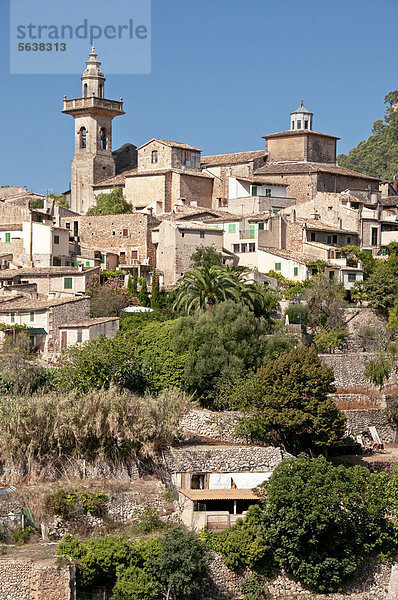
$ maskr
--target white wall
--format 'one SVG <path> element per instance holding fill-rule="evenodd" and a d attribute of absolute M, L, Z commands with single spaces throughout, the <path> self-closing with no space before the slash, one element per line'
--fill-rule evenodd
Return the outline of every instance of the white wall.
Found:
<path fill-rule="evenodd" d="M 237 198 L 250 196 L 252 195 L 251 186 L 250 182 L 243 181 L 233 177 L 229 177 L 229 199 L 233 199 Z M 265 184 L 263 185 L 257 185 L 257 195 L 262 196 L 266 196 L 266 190 L 269 189 L 271 190 L 271 197 L 286 197 L 286 186 L 282 186 L 270 184 Z"/>
<path fill-rule="evenodd" d="M 281 270 L 277 271 L 279 273 L 284 277 L 290 280 L 297 281 L 302 281 L 308 278 L 308 269 L 305 265 L 294 260 L 281 257 L 262 250 L 258 250 L 258 271 L 265 274 L 271 270 L 275 270 L 275 263 L 281 263 Z M 294 276 L 294 269 L 298 268 L 298 274 Z"/>

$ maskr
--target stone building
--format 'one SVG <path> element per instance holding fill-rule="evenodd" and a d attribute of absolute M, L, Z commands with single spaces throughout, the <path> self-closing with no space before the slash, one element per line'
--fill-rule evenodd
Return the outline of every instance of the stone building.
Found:
<path fill-rule="evenodd" d="M 119 329 L 119 317 L 102 317 L 100 318 L 91 318 L 73 323 L 62 324 L 58 329 L 59 333 L 59 348 L 62 350 L 72 345 L 79 344 L 96 339 L 101 336 L 109 338 L 113 338 L 116 336 Z"/>
<path fill-rule="evenodd" d="M 201 246 L 212 246 L 221 253 L 223 250 L 223 231 L 214 224 L 196 221 L 184 221 L 180 220 L 176 221 L 173 214 L 171 220 L 163 220 L 158 227 L 153 229 L 152 239 L 156 249 L 156 266 L 163 285 L 174 285 L 182 275 L 192 267 L 190 258 L 197 248 Z"/>
<path fill-rule="evenodd" d="M 119 266 L 125 270 L 139 269 L 139 276 L 147 277 L 152 269 L 155 257 L 155 249 L 152 242 L 151 232 L 160 222 L 151 215 L 140 212 L 126 214 L 62 217 L 61 223 L 70 233 L 70 238 L 73 245 L 73 253 L 77 256 L 82 256 L 87 250 L 96 248 L 101 261 L 107 260 L 107 254 L 117 253 Z"/>
<path fill-rule="evenodd" d="M 86 63 L 87 67 L 83 73 L 82 80 L 82 97 L 68 100 L 65 95 L 62 113 L 71 115 L 74 119 L 75 141 L 75 151 L 71 169 L 71 209 L 77 213 L 86 213 L 89 208 L 95 204 L 93 185 L 116 174 L 115 158 L 112 154 L 112 122 L 113 118 L 124 114 L 122 99 L 118 101 L 105 99 L 105 77 L 100 68 L 101 63 L 97 59 L 97 55 L 93 46 L 89 59 Z"/>
<path fill-rule="evenodd" d="M 89 283 L 92 278 L 99 275 L 100 271 L 100 267 L 72 267 L 29 268 L 0 270 L 0 290 L 5 293 L 9 292 L 29 290 L 29 289 L 43 296 L 56 297 L 68 297 L 85 294 Z"/>
<path fill-rule="evenodd" d="M 41 299 L 20 294 L 0 298 L 0 323 L 10 326 L 10 332 L 13 325 L 22 325 L 26 326 L 31 339 L 31 345 L 43 354 L 59 351 L 58 330 L 61 325 L 71 322 L 77 322 L 90 317 L 90 299 L 85 297 Z M 7 336 L 7 328 L 2 333 Z"/>

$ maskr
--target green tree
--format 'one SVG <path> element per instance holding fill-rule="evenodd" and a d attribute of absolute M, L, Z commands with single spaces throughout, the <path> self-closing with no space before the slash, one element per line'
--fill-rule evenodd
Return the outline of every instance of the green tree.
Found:
<path fill-rule="evenodd" d="M 312 285 L 306 290 L 305 295 L 307 302 L 308 313 L 307 322 L 308 326 L 316 331 L 322 328 L 327 330 L 344 327 L 343 314 L 345 290 L 341 283 L 337 283 L 324 276 L 318 276 L 313 279 Z"/>
<path fill-rule="evenodd" d="M 222 254 L 216 250 L 217 249 L 213 246 L 206 247 L 200 246 L 195 251 L 190 257 L 193 268 L 200 267 L 222 266 Z"/>
<path fill-rule="evenodd" d="M 138 272 L 136 268 L 134 268 L 133 271 L 133 276 L 132 278 L 130 291 L 132 295 L 132 296 L 137 297 L 138 293 Z"/>
<path fill-rule="evenodd" d="M 291 324 L 299 324 L 306 325 L 308 317 L 308 309 L 306 305 L 302 304 L 290 304 L 288 308 L 286 309 L 285 313 L 285 317 L 288 316 L 289 322 Z"/>
<path fill-rule="evenodd" d="M 372 307 L 387 315 L 389 309 L 394 306 L 395 301 L 398 296 L 398 256 L 391 256 L 386 260 L 378 260 L 376 268 L 369 278 L 365 283 L 365 293 Z"/>
<path fill-rule="evenodd" d="M 128 213 L 132 213 L 132 205 L 125 200 L 122 189 L 114 186 L 112 192 L 99 194 L 96 198 L 96 205 L 92 207 L 87 211 L 87 215 L 102 215 Z"/>
<path fill-rule="evenodd" d="M 321 328 L 314 337 L 315 344 L 320 352 L 332 352 L 337 349 L 342 349 L 346 342 L 348 335 L 347 330 L 343 327 L 338 327 L 328 330 Z"/>
<path fill-rule="evenodd" d="M 132 390 L 143 390 L 146 385 L 146 380 L 139 365 L 137 365 L 133 357 L 133 347 L 127 343 L 123 337 L 119 336 L 112 339 L 101 337 L 94 340 L 70 347 L 61 354 L 58 363 L 59 368 L 55 376 L 55 383 L 63 390 L 78 390 L 84 393 L 94 389 L 108 388 L 113 383 Z"/>
<path fill-rule="evenodd" d="M 314 459 L 301 455 L 296 459 L 284 460 L 275 470 L 270 480 L 264 484 L 267 494 L 264 506 L 267 529 L 267 539 L 277 563 L 306 585 L 320 592 L 335 591 L 346 578 L 352 575 L 370 550 L 387 551 L 391 549 L 394 536 L 392 522 L 386 518 L 387 506 L 384 494 L 380 493 L 386 476 L 372 473 L 364 467 L 354 467 L 334 466 L 322 457 Z"/>
<path fill-rule="evenodd" d="M 337 409 L 334 402 L 328 396 L 333 390 L 333 371 L 320 361 L 314 348 L 300 347 L 282 355 L 262 367 L 254 374 L 243 380 L 230 391 L 229 401 L 231 406 L 242 410 L 246 413 L 240 422 L 239 429 L 240 433 L 249 434 L 255 440 L 271 442 L 277 445 L 281 445 L 294 454 L 303 449 L 319 452 L 323 448 L 337 443 L 342 439 L 345 429 L 345 418 L 342 412 Z"/>
<path fill-rule="evenodd" d="M 152 281 L 151 303 L 151 308 L 154 309 L 159 309 L 160 305 L 160 293 L 159 280 L 159 276 L 158 276 L 155 271 L 153 274 Z"/>
<path fill-rule="evenodd" d="M 393 365 L 392 361 L 383 353 L 379 353 L 376 357 L 365 362 L 365 376 L 375 385 L 377 385 L 381 389 L 390 376 Z"/>
<path fill-rule="evenodd" d="M 159 582 L 162 588 L 163 595 L 166 600 L 181 600 L 199 598 L 203 597 L 203 589 L 208 576 L 208 559 L 206 550 L 200 538 L 193 532 L 188 530 L 183 526 L 177 525 L 167 531 L 160 539 L 160 551 L 151 563 L 151 571 Z"/>
<path fill-rule="evenodd" d="M 69 208 L 69 203 L 68 199 L 63 195 L 64 194 L 58 195 L 54 193 L 51 193 L 47 196 L 55 200 L 56 204 L 57 204 L 64 208 Z"/>
<path fill-rule="evenodd" d="M 147 281 L 143 278 L 141 280 L 141 286 L 140 291 L 138 296 L 141 306 L 146 307 L 148 307 L 150 303 L 147 286 Z"/>
<path fill-rule="evenodd" d="M 398 174 L 398 111 L 396 110 L 397 104 L 397 92 L 393 91 L 385 96 L 385 103 L 388 105 L 384 124 L 382 120 L 378 120 L 374 123 L 372 133 L 368 139 L 360 142 L 356 148 L 351 149 L 348 155 L 342 154 L 338 155 L 337 159 L 339 165 L 375 177 L 386 179 L 391 179 Z"/>
<path fill-rule="evenodd" d="M 266 331 L 266 323 L 262 320 L 255 317 L 246 306 L 229 301 L 214 306 L 211 310 L 178 319 L 172 331 L 172 343 L 177 353 L 185 355 L 184 381 L 184 388 L 201 396 L 205 397 L 217 384 L 222 379 L 228 380 L 232 374 L 242 375 L 249 369 L 254 368 L 261 363 L 264 347 L 264 335 Z"/>
<path fill-rule="evenodd" d="M 105 317 L 116 317 L 121 315 L 123 309 L 129 305 L 129 300 L 127 290 L 119 288 L 114 288 L 103 286 L 102 286 L 90 291 L 91 300 L 90 305 L 90 314 L 92 318 Z"/>
<path fill-rule="evenodd" d="M 116 571 L 116 582 L 112 590 L 112 600 L 159 600 L 161 592 L 161 587 L 151 575 L 145 570 L 136 566 L 119 566 Z"/>

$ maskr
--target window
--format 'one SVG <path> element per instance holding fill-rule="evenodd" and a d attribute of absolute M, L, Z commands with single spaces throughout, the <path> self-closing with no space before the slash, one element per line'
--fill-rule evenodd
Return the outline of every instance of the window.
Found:
<path fill-rule="evenodd" d="M 280 211 L 280 209 L 273 209 L 273 214 L 278 214 Z"/>
<path fill-rule="evenodd" d="M 331 235 L 328 235 L 327 238 L 327 244 L 331 244 L 332 243 L 332 239 Z"/>
<path fill-rule="evenodd" d="M 304 129 L 308 129 L 308 120 L 304 120 Z"/>
<path fill-rule="evenodd" d="M 265 196 L 267 197 L 271 197 L 271 189 L 266 188 L 265 192 Z"/>
<path fill-rule="evenodd" d="M 200 232 L 200 237 L 201 239 L 205 238 L 205 233 L 204 232 Z"/>
<path fill-rule="evenodd" d="M 330 271 L 329 274 L 329 279 L 334 279 L 335 275 L 335 272 L 334 271 Z"/>
<path fill-rule="evenodd" d="M 54 257 L 53 260 L 53 265 L 56 266 L 61 266 L 61 259 L 57 257 Z"/>
<path fill-rule="evenodd" d="M 71 225 L 68 221 L 65 225 L 66 225 L 66 229 L 70 230 L 71 229 Z"/>
<path fill-rule="evenodd" d="M 294 267 L 294 273 L 293 273 L 296 278 L 298 275 L 298 267 Z"/>
<path fill-rule="evenodd" d="M 241 252 L 244 253 L 242 252 L 247 252 L 247 244 L 245 243 L 243 244 L 241 244 Z"/>
<path fill-rule="evenodd" d="M 59 244 L 59 235 L 54 235 L 54 244 Z"/>
<path fill-rule="evenodd" d="M 90 261 L 86 261 L 85 265 L 86 267 L 90 267 Z"/>
<path fill-rule="evenodd" d="M 316 237 L 316 236 L 315 232 L 311 232 L 310 237 L 310 241 L 315 241 Z"/>
<path fill-rule="evenodd" d="M 128 237 L 129 235 L 129 230 L 127 229 L 123 229 L 123 237 Z"/>
<path fill-rule="evenodd" d="M 381 251 L 382 256 L 386 256 L 387 254 L 387 249 L 385 248 L 384 247 Z"/>
<path fill-rule="evenodd" d="M 82 329 L 78 328 L 77 331 L 77 343 L 82 342 Z"/>
<path fill-rule="evenodd" d="M 76 265 L 77 266 L 78 266 L 82 264 L 82 260 L 78 259 L 77 258 Z"/>
<path fill-rule="evenodd" d="M 138 259 L 138 250 L 131 250 L 131 259 L 135 260 Z"/>
<path fill-rule="evenodd" d="M 153 150 L 152 153 L 152 163 L 157 163 L 158 161 L 158 154 L 157 150 Z"/>
<path fill-rule="evenodd" d="M 228 232 L 231 233 L 235 233 L 236 231 L 236 224 L 229 224 L 228 227 Z"/>
<path fill-rule="evenodd" d="M 84 98 L 87 98 L 88 92 L 88 88 L 87 84 L 84 84 L 83 89 L 83 94 Z"/>
<path fill-rule="evenodd" d="M 297 129 L 301 129 L 301 120 L 298 120 L 297 123 Z"/>
<path fill-rule="evenodd" d="M 293 122 L 292 120 L 291 129 L 294 130 L 295 126 L 294 120 Z"/>
<path fill-rule="evenodd" d="M 10 319 L 11 323 L 14 323 L 15 321 L 15 313 L 13 312 L 11 312 Z"/>
<path fill-rule="evenodd" d="M 279 262 L 277 263 L 275 263 L 275 269 L 273 270 L 277 271 L 281 271 L 281 263 Z"/>
<path fill-rule="evenodd" d="M 239 253 L 240 249 L 240 248 L 239 244 L 233 244 L 233 252 L 235 253 Z"/>
<path fill-rule="evenodd" d="M 318 271 L 317 268 L 312 268 L 311 273 L 312 273 L 312 277 L 313 276 L 317 275 Z"/>
<path fill-rule="evenodd" d="M 69 266 L 70 265 L 70 261 L 68 260 L 65 261 L 65 266 Z"/>
<path fill-rule="evenodd" d="M 348 281 L 351 282 L 355 282 L 356 280 L 356 274 L 354 273 L 348 273 Z"/>
<path fill-rule="evenodd" d="M 185 236 L 185 232 L 181 232 L 181 236 L 184 237 Z"/>
<path fill-rule="evenodd" d="M 378 242 L 378 229 L 373 227 L 372 227 L 371 232 L 371 244 L 372 246 L 376 246 Z"/>
<path fill-rule="evenodd" d="M 257 196 L 257 194 L 258 186 L 252 185 L 251 188 L 251 195 L 253 196 Z"/>
<path fill-rule="evenodd" d="M 36 215 L 36 221 L 40 223 L 42 222 L 42 218 L 41 215 Z"/>
<path fill-rule="evenodd" d="M 64 278 L 64 289 L 72 289 L 72 279 L 71 277 L 68 277 Z"/>
<path fill-rule="evenodd" d="M 249 252 L 255 252 L 255 243 L 249 243 Z"/>
<path fill-rule="evenodd" d="M 87 145 L 87 131 L 85 127 L 81 127 L 79 134 L 80 140 L 80 144 L 79 144 L 81 149 L 86 149 Z"/>
<path fill-rule="evenodd" d="M 252 223 L 249 227 L 249 239 L 254 239 L 255 237 L 255 225 L 253 224 Z"/>
<path fill-rule="evenodd" d="M 100 84 L 99 87 L 99 97 L 102 98 L 104 97 L 104 93 L 103 93 L 104 91 L 103 84 Z"/>
<path fill-rule="evenodd" d="M 264 230 L 264 225 L 266 224 L 262 223 L 259 223 L 258 226 L 259 230 Z"/>
<path fill-rule="evenodd" d="M 101 264 L 104 264 L 105 262 L 105 255 L 103 254 L 101 254 L 100 259 Z"/>
<path fill-rule="evenodd" d="M 5 235 L 5 242 L 8 243 L 11 241 L 11 234 L 10 232 L 6 232 Z"/>
<path fill-rule="evenodd" d="M 30 311 L 30 322 L 34 322 L 35 318 L 35 315 L 34 311 Z"/>
<path fill-rule="evenodd" d="M 347 244 L 350 244 L 351 243 L 351 239 L 348 235 L 347 240 Z"/>
<path fill-rule="evenodd" d="M 338 239 L 337 235 L 333 235 L 332 238 L 333 244 L 337 244 Z"/>
<path fill-rule="evenodd" d="M 107 135 L 106 128 L 101 128 L 100 133 L 100 149 L 102 150 L 106 150 L 107 146 Z"/>

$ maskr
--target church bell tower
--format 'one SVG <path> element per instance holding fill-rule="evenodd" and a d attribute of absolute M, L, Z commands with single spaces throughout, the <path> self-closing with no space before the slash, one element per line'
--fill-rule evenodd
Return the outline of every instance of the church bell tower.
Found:
<path fill-rule="evenodd" d="M 71 210 L 84 215 L 95 203 L 93 185 L 115 175 L 115 163 L 112 154 L 112 121 L 114 117 L 124 114 L 122 97 L 119 101 L 105 99 L 105 77 L 100 68 L 101 63 L 97 59 L 97 55 L 93 46 L 82 77 L 82 97 L 75 99 L 68 99 L 64 98 L 63 113 L 73 115 L 75 128 L 75 152 L 71 166 Z"/>

